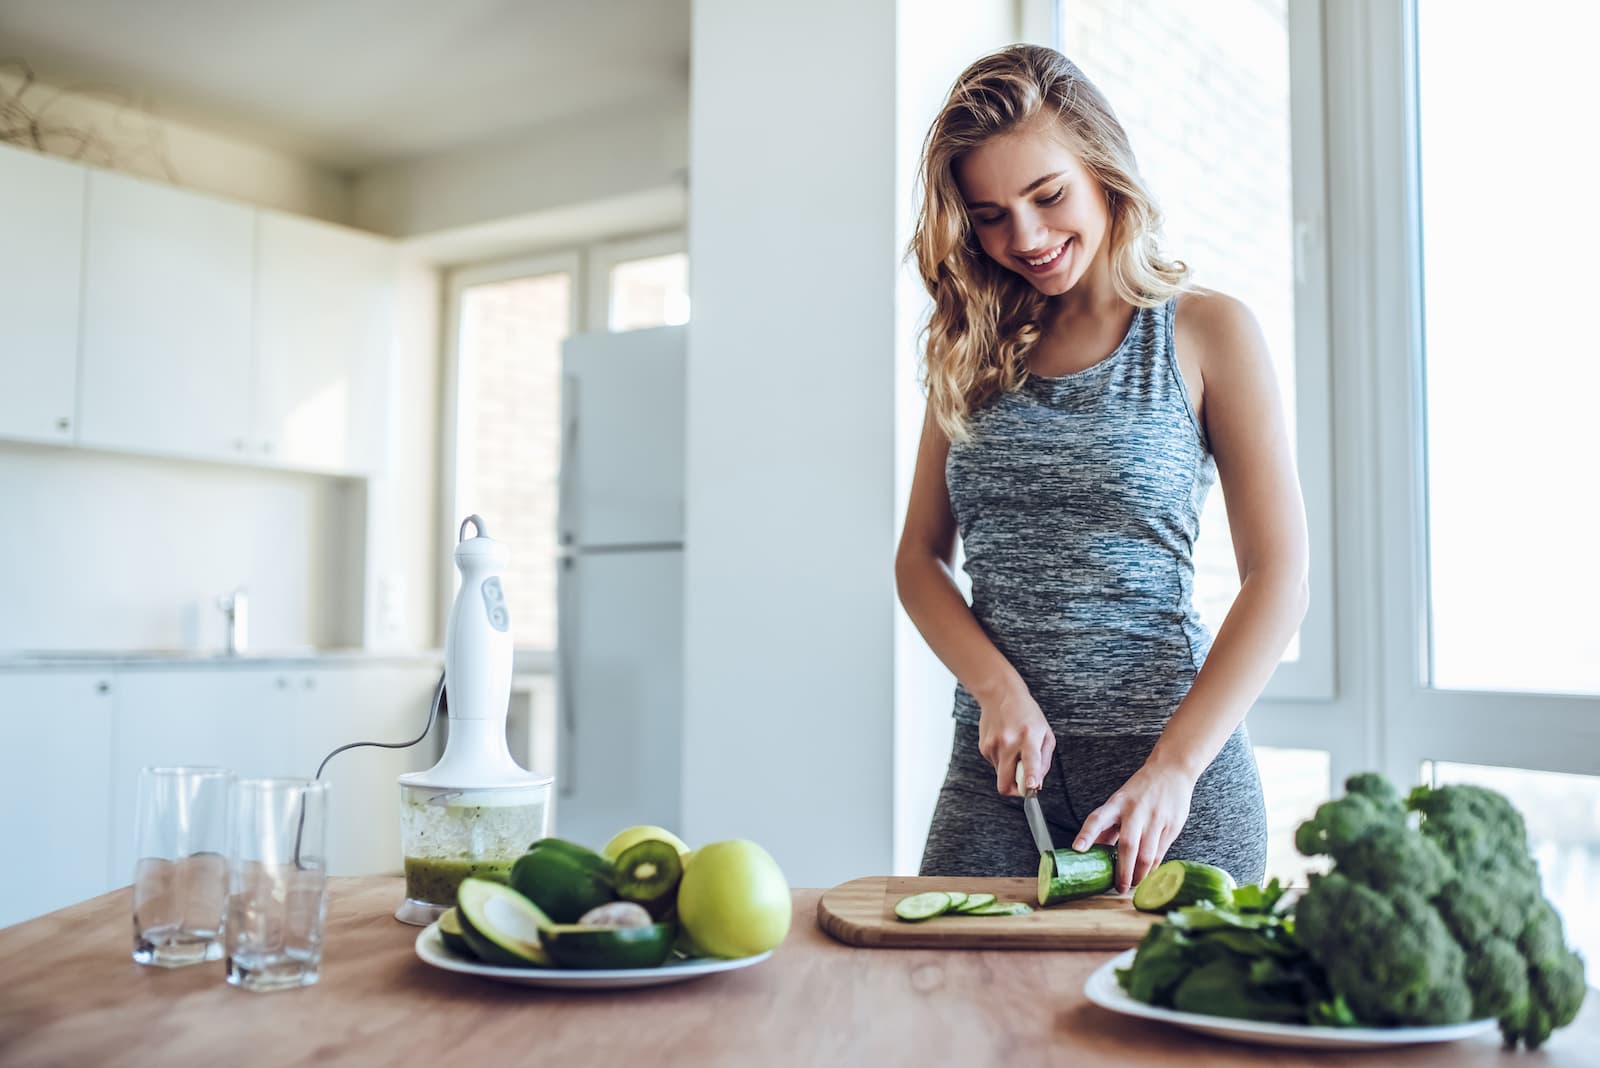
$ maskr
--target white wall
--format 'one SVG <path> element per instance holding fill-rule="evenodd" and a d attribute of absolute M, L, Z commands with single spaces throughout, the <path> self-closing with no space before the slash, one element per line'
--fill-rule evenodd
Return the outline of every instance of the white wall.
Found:
<path fill-rule="evenodd" d="M 49 126 L 91 131 L 97 141 L 79 157 L 80 161 L 250 203 L 342 223 L 350 221 L 350 184 L 346 175 L 271 149 L 204 130 L 104 98 L 72 92 L 55 99 L 46 112 Z M 48 153 L 74 157 L 80 147 L 73 139 L 56 134 L 48 138 L 42 149 Z M 55 87 L 37 82 L 29 88 L 23 102 L 36 110 L 60 91 Z"/>
<path fill-rule="evenodd" d="M 896 154 L 897 165 L 896 248 L 903 251 L 911 239 L 916 206 L 914 188 L 923 140 L 956 77 L 973 59 L 1014 41 L 1017 29 L 1016 10 L 1007 0 L 923 0 L 901 6 L 898 23 Z M 903 610 L 895 611 L 895 775 L 894 871 L 914 875 L 919 867 L 928 827 L 950 754 L 955 678 L 934 655 Z M 917 273 L 914 260 L 907 257 L 897 277 L 895 339 L 895 516 L 903 525 L 925 406 L 917 333 L 931 309 L 931 302 Z"/>
<path fill-rule="evenodd" d="M 256 469 L 0 443 L 0 585 L 0 649 L 222 648 L 224 627 L 214 599 L 243 583 L 250 590 L 250 642 L 257 650 L 359 643 L 346 595 L 362 513 L 351 482 Z"/>
<path fill-rule="evenodd" d="M 917 312 L 897 310 L 911 174 L 906 155 L 954 72 L 992 39 L 1008 37 L 1016 12 L 1011 2 L 926 5 L 905 0 L 830 0 L 804 8 L 703 0 L 693 8 L 689 247 L 695 321 L 690 332 L 684 827 L 690 841 L 752 836 L 772 851 L 793 884 L 822 887 L 896 865 L 896 678 L 897 626 L 892 561 L 900 519 L 904 429 L 917 421 L 910 333 Z M 947 748 L 930 756 L 925 737 L 904 754 L 920 763 L 912 795 L 942 774 Z M 948 732 L 949 690 L 921 720 Z M 908 811 L 906 835 L 925 832 L 925 815 Z"/>
<path fill-rule="evenodd" d="M 396 237 L 425 234 L 682 184 L 688 158 L 689 100 L 680 94 L 542 125 L 523 137 L 369 170 L 357 176 L 354 191 L 355 224 Z"/>

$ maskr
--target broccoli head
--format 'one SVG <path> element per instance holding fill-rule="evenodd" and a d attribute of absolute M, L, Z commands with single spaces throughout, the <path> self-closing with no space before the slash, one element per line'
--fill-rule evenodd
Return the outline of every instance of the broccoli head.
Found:
<path fill-rule="evenodd" d="M 1342 994 L 1358 1020 L 1377 1025 L 1441 1025 L 1468 1020 L 1474 1002 L 1466 980 L 1464 954 L 1437 912 L 1423 896 L 1405 887 L 1384 893 L 1337 871 L 1326 875 L 1311 875 L 1310 887 L 1295 905 L 1295 935 L 1326 972 L 1333 989 Z"/>
<path fill-rule="evenodd" d="M 1494 791 L 1470 785 L 1414 788 L 1403 802 L 1385 778 L 1368 772 L 1348 779 L 1345 796 L 1322 805 L 1298 830 L 1295 843 L 1303 854 L 1329 854 L 1336 864 L 1331 875 L 1312 876 L 1310 888 L 1295 906 L 1295 933 L 1361 1022 L 1382 1025 L 1450 1023 L 1472 1018 L 1497 1017 L 1508 1046 L 1535 1048 L 1577 1016 L 1587 989 L 1582 959 L 1567 948 L 1560 916 L 1542 895 L 1538 870 L 1528 850 L 1525 821 L 1510 801 Z M 1417 813 L 1417 826 L 1411 826 L 1407 813 Z"/>

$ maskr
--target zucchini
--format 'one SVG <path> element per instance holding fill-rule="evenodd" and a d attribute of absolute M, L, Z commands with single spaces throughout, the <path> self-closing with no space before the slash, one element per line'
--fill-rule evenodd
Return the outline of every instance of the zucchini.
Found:
<path fill-rule="evenodd" d="M 1115 866 L 1115 851 L 1106 845 L 1095 845 L 1083 852 L 1060 850 L 1042 854 L 1038 874 L 1038 901 L 1041 906 L 1050 906 L 1074 899 L 1097 895 L 1109 891 L 1114 884 Z"/>
<path fill-rule="evenodd" d="M 1231 906 L 1235 881 L 1226 870 L 1204 863 L 1175 859 L 1164 862 L 1146 876 L 1133 893 L 1133 903 L 1136 909 L 1148 912 L 1165 912 L 1171 909 L 1208 902 L 1219 907 Z"/>

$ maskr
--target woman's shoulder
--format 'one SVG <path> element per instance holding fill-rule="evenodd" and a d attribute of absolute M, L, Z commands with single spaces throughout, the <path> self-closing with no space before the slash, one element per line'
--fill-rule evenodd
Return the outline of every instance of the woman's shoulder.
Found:
<path fill-rule="evenodd" d="M 1213 365 L 1215 361 L 1235 359 L 1246 356 L 1257 348 L 1261 334 L 1260 326 L 1247 305 L 1235 297 L 1218 291 L 1195 287 L 1183 291 L 1176 297 L 1173 318 L 1174 343 L 1178 348 L 1193 353 L 1202 367 Z"/>

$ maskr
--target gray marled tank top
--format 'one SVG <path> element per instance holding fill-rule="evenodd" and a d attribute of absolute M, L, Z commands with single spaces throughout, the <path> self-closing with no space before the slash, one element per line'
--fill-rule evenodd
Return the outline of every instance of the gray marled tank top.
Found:
<path fill-rule="evenodd" d="M 970 441 L 951 444 L 945 469 L 949 495 L 965 552 L 974 614 L 986 633 L 1021 675 L 1055 731 L 1086 735 L 1157 734 L 1187 692 L 1211 644 L 1192 604 L 1193 548 L 1205 497 L 1215 478 L 1215 465 L 1193 410 L 1173 352 L 1173 300 L 1160 307 L 1138 309 L 1123 341 L 1110 356 L 1081 371 L 1057 378 L 1035 377 L 972 414 Z M 981 708 L 969 692 L 957 685 L 954 716 L 976 724 Z"/>

